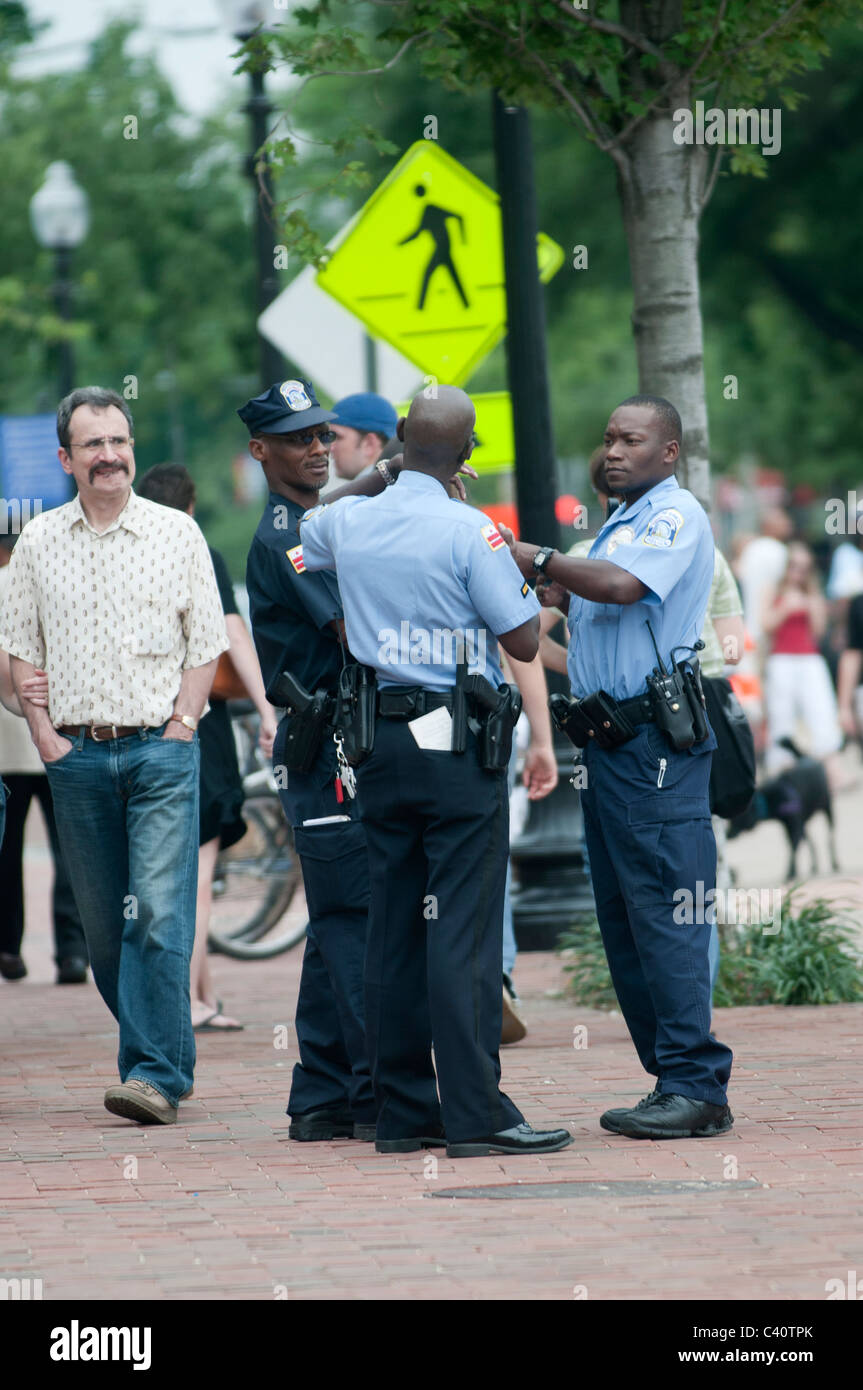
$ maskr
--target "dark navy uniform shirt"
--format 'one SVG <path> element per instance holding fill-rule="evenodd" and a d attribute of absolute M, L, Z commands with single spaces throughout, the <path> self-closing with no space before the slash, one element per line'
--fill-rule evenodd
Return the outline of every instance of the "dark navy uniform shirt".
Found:
<path fill-rule="evenodd" d="M 281 672 L 287 670 L 311 692 L 319 686 L 335 687 L 342 664 L 341 646 L 331 623 L 344 616 L 338 586 L 334 573 L 309 573 L 304 566 L 297 524 L 307 508 L 272 492 L 253 539 L 247 562 L 246 578 L 253 635 L 267 691 Z"/>

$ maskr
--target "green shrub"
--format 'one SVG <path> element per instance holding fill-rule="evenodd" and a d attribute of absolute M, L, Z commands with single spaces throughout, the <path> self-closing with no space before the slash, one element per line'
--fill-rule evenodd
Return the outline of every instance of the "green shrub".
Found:
<path fill-rule="evenodd" d="M 598 922 L 595 917 L 590 920 L 579 923 L 558 938 L 558 950 L 565 960 L 564 971 L 571 976 L 567 988 L 575 1001 L 588 1007 L 606 1010 L 620 1008 L 612 983 Z"/>
<path fill-rule="evenodd" d="M 766 935 L 760 926 L 746 926 L 730 944 L 723 942 L 714 1002 L 717 1007 L 766 1004 L 813 1005 L 863 1001 L 863 963 L 852 937 L 853 920 L 822 897 L 798 906 L 794 890 L 783 901 L 780 928 L 777 934 Z"/>
<path fill-rule="evenodd" d="M 822 897 L 799 906 L 793 890 L 784 897 L 779 932 L 766 935 L 760 925 L 744 926 L 732 934 L 725 928 L 721 951 L 720 969 L 713 1000 L 716 1007 L 780 1004 L 799 1006 L 863 1001 L 863 963 L 853 937 L 853 919 Z M 577 1003 L 599 1009 L 619 1008 L 610 976 L 597 921 L 593 919 L 562 934 L 558 946 L 569 979 L 567 991 Z"/>

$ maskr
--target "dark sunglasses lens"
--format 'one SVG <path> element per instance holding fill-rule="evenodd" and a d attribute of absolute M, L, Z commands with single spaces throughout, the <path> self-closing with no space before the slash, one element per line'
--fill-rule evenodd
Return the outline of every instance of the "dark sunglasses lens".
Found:
<path fill-rule="evenodd" d="M 319 440 L 322 444 L 327 445 L 333 442 L 336 437 L 334 432 L 329 430 L 316 431 L 310 430 L 311 431 L 295 432 L 289 437 L 293 440 L 307 446 L 312 444 L 315 439 Z"/>

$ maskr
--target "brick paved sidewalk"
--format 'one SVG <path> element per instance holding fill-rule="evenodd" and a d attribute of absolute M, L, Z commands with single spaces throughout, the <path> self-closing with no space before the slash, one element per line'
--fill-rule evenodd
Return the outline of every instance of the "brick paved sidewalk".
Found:
<path fill-rule="evenodd" d="M 597 1124 L 601 1109 L 633 1100 L 648 1090 L 620 1018 L 575 1007 L 560 995 L 560 964 L 550 955 L 521 956 L 516 974 L 531 1027 L 526 1042 L 503 1051 L 504 1086 L 536 1126 L 567 1123 L 577 1140 L 571 1149 L 544 1158 L 449 1160 L 439 1155 L 376 1156 L 369 1145 L 348 1141 L 316 1145 L 288 1143 L 284 1107 L 295 1050 L 292 1026 L 287 1051 L 274 1048 L 274 1028 L 292 1022 L 301 952 L 258 965 L 214 958 L 216 981 L 227 1008 L 247 1021 L 243 1034 L 200 1037 L 195 1099 L 183 1105 L 175 1129 L 141 1128 L 104 1112 L 102 1090 L 115 1079 L 115 1027 L 93 987 L 54 987 L 47 930 L 29 927 L 24 949 L 31 976 L 17 985 L 0 981 L 0 1277 L 40 1277 L 45 1299 L 573 1299 L 824 1299 L 826 1281 L 863 1268 L 863 1111 L 860 1100 L 863 1006 L 719 1011 L 715 1030 L 737 1053 L 731 1103 L 738 1123 L 722 1140 L 656 1143 L 606 1135 Z M 38 922 L 46 922 L 48 861 L 38 849 L 31 851 L 27 877 Z M 587 1048 L 572 1047 L 574 1026 L 587 1026 Z M 534 1198 L 532 1184 L 568 1184 Z M 497 1198 L 467 1196 L 475 1188 L 494 1189 Z"/>

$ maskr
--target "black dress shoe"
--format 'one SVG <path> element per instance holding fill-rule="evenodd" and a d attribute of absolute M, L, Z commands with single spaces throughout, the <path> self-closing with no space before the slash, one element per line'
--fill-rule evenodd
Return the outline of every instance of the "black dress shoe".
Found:
<path fill-rule="evenodd" d="M 375 1144 L 376 1152 L 385 1154 L 414 1152 L 425 1148 L 442 1147 L 446 1145 L 445 1133 L 442 1127 L 429 1127 L 429 1133 L 419 1136 L 413 1136 L 396 1139 L 378 1139 Z"/>
<path fill-rule="evenodd" d="M 292 1118 L 288 1134 L 291 1140 L 306 1142 L 318 1142 L 341 1138 L 354 1138 L 355 1122 L 349 1110 L 338 1107 L 330 1107 L 323 1109 L 304 1113 Z"/>
<path fill-rule="evenodd" d="M 621 1133 L 619 1122 L 622 1116 L 629 1114 L 631 1110 L 640 1110 L 653 1101 L 653 1099 L 661 1093 L 654 1091 L 637 1103 L 636 1107 L 624 1107 L 609 1109 L 600 1116 L 600 1126 L 611 1133 Z"/>
<path fill-rule="evenodd" d="M 715 1137 L 731 1129 L 734 1121 L 728 1105 L 720 1106 L 679 1095 L 663 1093 L 649 1098 L 643 1105 L 624 1113 L 619 1120 L 619 1132 L 629 1137 L 658 1139 Z"/>
<path fill-rule="evenodd" d="M 73 984 L 86 983 L 88 979 L 88 961 L 79 957 L 62 958 L 58 963 L 56 984 Z"/>
<path fill-rule="evenodd" d="M 354 1122 L 353 1131 L 353 1138 L 360 1141 L 367 1142 L 373 1142 L 376 1137 L 376 1123 Z"/>
<path fill-rule="evenodd" d="M 565 1148 L 575 1142 L 568 1130 L 534 1131 L 530 1125 L 524 1122 L 515 1127 L 472 1140 L 447 1143 L 447 1157 L 483 1156 L 495 1153 L 504 1154 L 526 1154 L 552 1152 Z"/>
<path fill-rule="evenodd" d="M 26 977 L 28 968 L 20 955 L 5 953 L 0 953 L 0 973 L 6 980 L 13 981 Z"/>

